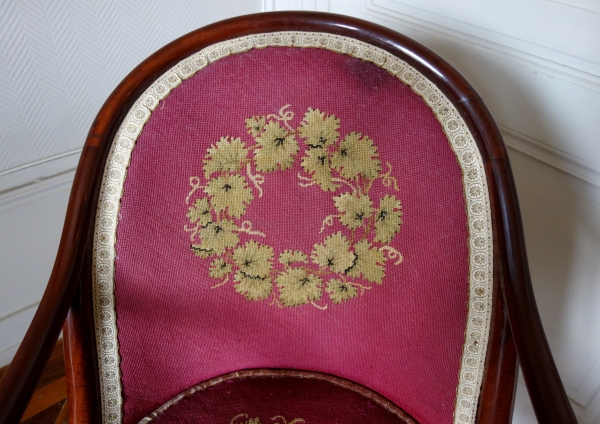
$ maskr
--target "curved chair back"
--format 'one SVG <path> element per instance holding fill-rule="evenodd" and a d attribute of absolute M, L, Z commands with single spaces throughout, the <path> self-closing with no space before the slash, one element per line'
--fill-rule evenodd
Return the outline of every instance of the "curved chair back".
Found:
<path fill-rule="evenodd" d="M 54 276 L 66 300 L 81 283 L 65 327 L 66 353 L 74 365 L 68 375 L 73 417 L 79 423 L 100 416 L 103 423 L 174 422 L 203 418 L 207 422 L 347 422 L 494 423 L 510 421 L 517 363 L 508 314 L 528 383 L 553 382 L 535 411 L 554 402 L 564 416 L 572 419 L 545 341 L 530 287 L 517 203 L 505 149 L 493 120 L 472 87 L 445 61 L 410 39 L 364 21 L 324 14 L 274 13 L 232 19 L 196 31 L 162 49 L 133 71 L 106 102 L 91 130 L 76 178 L 68 222 Z M 546 365 L 530 368 L 536 354 Z M 58 330 L 54 323 L 43 330 L 49 335 Z M 63 301 L 54 314 L 65 314 Z"/>

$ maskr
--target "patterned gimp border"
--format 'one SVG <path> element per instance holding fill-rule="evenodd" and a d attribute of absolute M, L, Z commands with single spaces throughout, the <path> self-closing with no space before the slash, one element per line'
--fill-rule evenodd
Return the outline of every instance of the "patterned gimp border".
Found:
<path fill-rule="evenodd" d="M 250 370 L 242 370 L 220 376 L 204 382 L 184 391 L 162 405 L 146 417 L 140 420 L 138 424 L 146 424 L 150 422 L 184 399 L 204 390 L 208 389 L 224 382 L 236 379 L 261 378 L 282 378 L 289 377 L 301 379 L 322 380 L 354 392 L 359 394 L 364 397 L 381 406 L 407 424 L 418 424 L 407 413 L 384 397 L 373 391 L 363 386 L 345 379 L 331 375 L 320 373 L 294 370 L 272 369 L 254 369 Z"/>
<path fill-rule="evenodd" d="M 107 159 L 98 203 L 93 250 L 93 302 L 100 378 L 102 421 L 110 424 L 122 422 L 122 403 L 114 290 L 115 252 L 116 232 L 121 198 L 128 165 L 135 143 L 152 112 L 165 97 L 184 80 L 219 59 L 256 48 L 281 47 L 320 48 L 361 59 L 384 69 L 412 88 L 431 109 L 442 126 L 462 170 L 469 234 L 469 306 L 453 423 L 469 424 L 474 422 L 482 379 L 490 325 L 493 276 L 492 256 L 493 246 L 489 197 L 481 155 L 467 126 L 456 109 L 437 87 L 411 66 L 384 50 L 352 38 L 325 33 L 307 32 L 277 32 L 246 36 L 214 44 L 184 59 L 156 80 L 131 107 L 116 135 Z"/>

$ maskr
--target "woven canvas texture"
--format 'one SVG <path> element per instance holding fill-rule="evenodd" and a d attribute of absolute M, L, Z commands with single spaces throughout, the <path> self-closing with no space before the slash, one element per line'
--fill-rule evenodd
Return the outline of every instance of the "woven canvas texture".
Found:
<path fill-rule="evenodd" d="M 321 374 L 293 372 L 287 371 L 248 370 L 248 371 L 220 377 L 188 390 L 142 420 L 143 424 L 153 423 L 160 424 L 179 423 L 228 424 L 336 424 L 393 423 L 415 424 L 414 420 L 403 411 L 385 399 L 363 387 L 341 379 Z"/>
<path fill-rule="evenodd" d="M 222 58 L 182 83 L 157 107 L 138 138 L 127 173 L 117 228 L 115 290 L 124 422 L 135 422 L 186 388 L 225 373 L 251 368 L 293 368 L 329 373 L 363 384 L 399 405 L 421 423 L 452 423 L 466 325 L 469 276 L 467 221 L 460 166 L 439 123 L 421 98 L 387 72 L 361 60 L 325 50 L 269 47 Z M 355 133 L 370 160 L 362 172 L 389 173 L 389 178 L 375 181 L 369 191 L 371 213 L 383 210 L 382 199 L 391 196 L 401 202 L 402 222 L 399 232 L 379 236 L 365 219 L 353 230 L 342 216 L 365 210 L 342 206 L 344 193 L 352 196 L 362 177 L 352 178 L 351 164 L 332 171 L 341 181 L 324 191 L 324 183 L 306 170 L 302 158 L 312 153 L 300 130 L 311 110 L 339 120 L 338 145 Z M 206 163 L 222 138 L 229 148 L 238 140 L 247 147 L 257 145 L 246 119 L 264 116 L 266 124 L 274 122 L 288 134 L 297 130 L 297 152 L 281 156 L 273 171 L 240 168 L 231 173 L 244 176 L 219 185 L 237 193 L 234 203 L 218 202 L 209 185 L 221 174 L 207 174 Z M 307 268 L 333 268 L 332 274 L 288 275 L 279 259 L 286 250 L 304 260 Z M 195 215 L 202 223 L 202 198 L 212 205 L 213 221 L 229 217 L 236 227 L 203 225 L 198 234 L 188 231 Z M 220 236 L 229 231 L 230 239 L 211 245 L 211 254 L 202 251 L 204 229 L 211 228 Z M 234 260 L 245 255 L 270 264 L 268 272 Z M 369 258 L 371 266 L 349 275 L 358 258 Z M 309 291 L 284 293 L 294 281 L 313 287 Z M 272 288 L 252 288 L 257 279 L 268 280 Z M 248 158 L 258 155 L 258 146 L 248 150 Z M 356 245 L 365 233 L 370 244 Z M 226 273 L 231 262 L 238 268 Z M 260 174 L 265 181 L 250 178 Z M 329 280 L 341 281 L 328 287 Z M 387 212 L 399 212 L 395 205 Z M 224 265 L 214 261 L 223 257 Z"/>

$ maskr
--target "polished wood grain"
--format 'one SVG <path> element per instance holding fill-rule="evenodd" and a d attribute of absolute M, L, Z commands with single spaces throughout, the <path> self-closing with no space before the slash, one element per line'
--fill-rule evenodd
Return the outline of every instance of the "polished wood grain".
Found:
<path fill-rule="evenodd" d="M 94 122 L 87 138 L 75 179 L 57 259 L 46 291 L 34 320 L 14 361 L 0 387 L 0 404 L 7 406 L 0 413 L 0 423 L 18 422 L 72 303 L 73 307 L 65 326 L 65 347 L 71 368 L 67 374 L 69 398 L 74 397 L 76 407 L 70 408 L 70 422 L 93 422 L 99 418 L 91 301 L 91 249 L 93 222 L 102 170 L 113 138 L 128 109 L 141 93 L 159 76 L 182 59 L 214 43 L 249 34 L 280 31 L 318 31 L 352 37 L 374 45 L 403 59 L 437 85 L 458 109 L 472 133 L 483 157 L 492 204 L 492 218 L 495 230 L 494 247 L 495 269 L 493 311 L 490 342 L 477 418 L 479 423 L 510 423 L 515 387 L 518 354 L 537 418 L 542 423 L 576 423 L 575 418 L 556 370 L 541 324 L 530 280 L 518 202 L 508 158 L 500 133 L 489 112 L 474 89 L 451 65 L 427 48 L 404 36 L 381 26 L 345 16 L 308 12 L 275 12 L 240 17 L 213 24 L 182 37 L 155 53 L 131 72 L 109 97 Z"/>

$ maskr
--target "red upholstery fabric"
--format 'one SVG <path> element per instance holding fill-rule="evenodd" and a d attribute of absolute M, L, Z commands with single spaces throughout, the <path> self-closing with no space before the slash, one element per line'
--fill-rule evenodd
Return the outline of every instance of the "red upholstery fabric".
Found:
<path fill-rule="evenodd" d="M 142 133 L 133 152 L 124 191 L 117 233 L 115 290 L 124 405 L 124 422 L 135 422 L 181 391 L 216 376 L 246 368 L 286 368 L 316 371 L 337 375 L 368 387 L 396 403 L 421 423 L 451 423 L 467 315 L 468 287 L 468 237 L 461 170 L 438 121 L 420 97 L 387 72 L 361 60 L 319 49 L 269 48 L 229 56 L 214 63 L 181 84 L 157 107 Z M 205 184 L 203 164 L 208 149 L 224 136 L 239 138 L 250 146 L 253 142 L 243 122 L 251 116 L 275 114 L 285 105 L 295 114 L 290 125 L 296 129 L 310 107 L 340 118 L 340 139 L 354 131 L 367 135 L 376 145 L 384 173 L 389 161 L 399 189 L 374 183 L 371 198 L 380 199 L 391 192 L 401 200 L 404 214 L 401 231 L 388 243 L 405 257 L 402 264 L 386 261 L 383 283 L 346 302 L 334 304 L 325 296 L 316 303 L 322 310 L 310 304 L 280 308 L 269 300 L 252 301 L 237 293 L 231 281 L 221 287 L 210 289 L 219 282 L 209 276 L 211 260 L 195 256 L 190 249 L 190 233 L 186 231 L 191 176 L 197 176 Z M 320 230 L 325 217 L 337 213 L 332 197 L 349 190 L 341 186 L 334 192 L 325 192 L 317 186 L 301 187 L 297 176 L 302 170 L 299 158 L 290 169 L 266 174 L 261 198 L 251 183 L 254 197 L 243 215 L 262 236 L 239 232 L 240 246 L 252 239 L 273 246 L 275 262 L 284 249 L 299 249 L 309 255 L 315 244 L 324 241 Z M 327 234 L 338 231 L 350 237 L 348 229 L 335 219 Z M 191 196 L 195 199 L 202 196 L 201 188 Z M 300 141 L 300 157 L 306 146 Z"/>
<path fill-rule="evenodd" d="M 157 424 L 183 423 L 222 424 L 337 424 L 354 424 L 375 423 L 386 424 L 415 423 L 403 410 L 391 410 L 386 400 L 375 398 L 373 393 L 364 393 L 364 387 L 341 386 L 325 380 L 282 375 L 282 376 L 230 378 L 204 389 L 198 390 L 175 403 L 149 422 Z"/>

